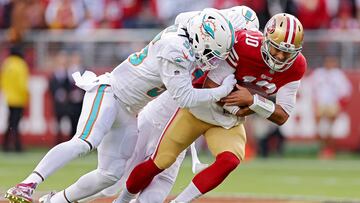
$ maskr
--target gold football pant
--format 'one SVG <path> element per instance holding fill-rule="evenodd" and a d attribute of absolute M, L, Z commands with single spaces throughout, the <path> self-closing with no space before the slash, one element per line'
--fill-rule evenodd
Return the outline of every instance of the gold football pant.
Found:
<path fill-rule="evenodd" d="M 239 125 L 230 129 L 227 129 L 207 123 L 198 119 L 190 113 L 188 109 L 179 109 L 173 117 L 164 131 L 161 140 L 153 157 L 155 164 L 161 169 L 165 169 L 171 166 L 175 161 L 177 156 L 201 135 L 204 135 L 210 151 L 215 157 L 219 154 L 226 151 L 231 152 L 237 156 L 241 160 L 243 160 L 245 153 L 246 135 L 244 127 L 242 124 Z"/>

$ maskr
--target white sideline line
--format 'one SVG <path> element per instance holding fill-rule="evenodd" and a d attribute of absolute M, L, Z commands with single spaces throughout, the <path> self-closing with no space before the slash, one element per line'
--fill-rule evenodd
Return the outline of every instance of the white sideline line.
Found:
<path fill-rule="evenodd" d="M 220 192 L 215 192 L 217 193 L 208 194 L 203 197 L 226 198 L 247 198 L 251 199 L 272 200 L 280 200 L 301 201 L 314 201 L 318 202 L 337 203 L 341 202 L 342 203 L 360 203 L 360 199 L 352 198 L 345 198 L 331 197 L 321 196 L 299 195 L 289 195 L 281 194 L 277 195 L 269 194 L 262 194 L 244 193 L 240 193 Z M 36 199 L 45 194 L 49 194 L 49 191 L 45 192 L 46 191 L 39 191 L 34 195 L 35 199 Z M 0 201 L 6 201 L 8 200 L 4 198 L 5 191 L 1 191 L 0 194 Z"/>
<path fill-rule="evenodd" d="M 233 193 L 221 192 L 218 192 L 204 196 L 209 197 L 215 197 L 219 198 L 223 197 L 234 198 L 241 198 L 258 199 L 262 199 L 267 200 L 265 199 L 276 200 L 285 200 L 306 201 L 311 201 L 328 202 L 332 202 L 351 203 L 360 203 L 360 199 L 352 198 L 347 198 L 327 197 L 323 196 L 293 195 L 285 195 L 278 194 L 280 195 L 267 194 L 263 194 L 243 193 Z"/>

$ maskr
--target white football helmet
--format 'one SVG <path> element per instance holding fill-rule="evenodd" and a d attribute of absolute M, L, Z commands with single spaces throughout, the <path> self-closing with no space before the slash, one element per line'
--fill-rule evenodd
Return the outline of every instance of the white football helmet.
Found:
<path fill-rule="evenodd" d="M 286 70 L 291 66 L 302 49 L 302 45 L 303 41 L 304 33 L 303 27 L 301 23 L 295 16 L 285 13 L 281 13 L 275 15 L 269 20 L 265 26 L 264 31 L 264 39 L 261 47 L 262 55 L 264 61 L 273 71 L 282 72 Z M 287 54 L 289 56 L 283 61 L 278 61 L 275 57 L 271 55 L 270 51 L 271 47 L 272 47 Z"/>
<path fill-rule="evenodd" d="M 231 8 L 222 10 L 221 11 L 228 19 L 232 24 L 235 31 L 242 29 L 253 30 L 258 30 L 259 28 L 259 21 L 255 11 L 250 8 L 246 6 L 236 6 Z"/>
<path fill-rule="evenodd" d="M 192 47 L 199 66 L 203 71 L 210 70 L 216 68 L 221 60 L 225 60 L 228 56 L 230 51 L 234 44 L 235 39 L 234 30 L 231 24 L 217 9 L 208 8 L 203 10 L 200 14 L 196 15 L 189 20 L 187 24 L 187 29 Z"/>

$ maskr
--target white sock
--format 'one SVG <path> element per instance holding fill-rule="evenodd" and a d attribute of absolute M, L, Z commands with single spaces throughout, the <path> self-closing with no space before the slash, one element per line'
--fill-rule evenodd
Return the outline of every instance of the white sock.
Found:
<path fill-rule="evenodd" d="M 111 186 L 104 189 L 96 194 L 89 197 L 87 197 L 83 199 L 78 200 L 77 202 L 82 203 L 90 202 L 96 199 L 104 197 L 112 197 L 117 196 L 120 192 L 121 189 L 124 184 L 124 179 L 122 179 L 120 180 Z"/>
<path fill-rule="evenodd" d="M 166 198 L 169 194 L 171 190 L 174 182 L 167 177 L 161 175 L 164 175 L 161 173 L 153 179 L 151 183 L 143 190 L 140 192 L 138 197 L 137 198 L 137 202 L 144 203 L 150 203 L 155 202 L 153 203 L 165 202 Z"/>
<path fill-rule="evenodd" d="M 96 199 L 105 197 L 109 197 L 105 195 L 101 192 L 98 193 L 89 197 L 84 198 L 77 201 L 78 203 L 82 203 L 91 202 Z"/>
<path fill-rule="evenodd" d="M 63 143 L 57 145 L 50 150 L 43 158 L 36 167 L 34 171 L 38 172 L 45 179 L 57 170 L 59 169 L 75 158 L 85 154 L 90 151 L 90 148 L 88 144 L 84 141 L 77 138 L 76 138 Z"/>
<path fill-rule="evenodd" d="M 69 201 L 65 195 L 64 190 L 61 190 L 63 191 L 58 192 L 53 196 L 51 197 L 50 202 L 53 203 L 68 203 Z"/>
<path fill-rule="evenodd" d="M 195 185 L 194 185 L 192 181 L 176 198 L 175 201 L 184 202 L 190 202 L 197 198 L 201 196 L 202 194 Z"/>
<path fill-rule="evenodd" d="M 135 198 L 136 194 L 133 194 L 128 191 L 125 185 L 123 190 L 117 199 L 112 202 L 115 203 L 128 203 L 133 199 Z"/>
<path fill-rule="evenodd" d="M 99 169 L 96 169 L 82 176 L 73 184 L 67 188 L 65 189 L 66 193 L 66 197 L 72 202 L 89 197 L 96 194 L 104 189 L 109 187 L 116 183 L 119 180 L 113 176 L 110 175 L 106 172 Z"/>
<path fill-rule="evenodd" d="M 42 181 L 43 183 L 43 177 L 39 176 L 41 175 L 36 172 L 31 173 L 24 181 L 21 182 L 24 183 L 36 183 L 38 186 Z"/>

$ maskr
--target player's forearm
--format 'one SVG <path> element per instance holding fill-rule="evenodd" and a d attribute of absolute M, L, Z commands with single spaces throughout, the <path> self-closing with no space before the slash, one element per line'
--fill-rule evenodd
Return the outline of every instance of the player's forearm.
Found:
<path fill-rule="evenodd" d="M 174 77 L 170 80 L 166 81 L 166 86 L 168 91 L 173 98 L 178 104 L 181 108 L 189 108 L 207 104 L 210 102 L 214 102 L 218 101 L 221 97 L 217 95 L 219 95 L 219 93 L 223 92 L 222 87 L 212 88 L 196 89 L 192 87 L 191 82 L 187 77 L 183 77 L 177 76 L 179 77 Z"/>
<path fill-rule="evenodd" d="M 253 111 L 248 107 L 241 107 L 239 111 L 236 112 L 236 116 L 241 117 L 243 117 L 256 113 Z"/>
<path fill-rule="evenodd" d="M 268 119 L 269 120 L 278 125 L 282 125 L 288 120 L 289 116 L 283 109 L 280 105 L 275 104 L 275 109 L 274 111 Z"/>

